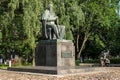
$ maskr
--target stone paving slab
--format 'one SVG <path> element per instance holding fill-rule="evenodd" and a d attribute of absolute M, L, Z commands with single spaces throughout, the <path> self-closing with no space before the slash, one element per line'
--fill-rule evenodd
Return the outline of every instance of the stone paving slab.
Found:
<path fill-rule="evenodd" d="M 57 68 L 55 67 L 49 67 L 41 66 L 37 67 L 39 66 L 35 67 L 28 66 L 24 67 L 8 67 L 8 70 L 13 71 L 27 72 L 37 73 L 41 73 L 52 74 L 57 74 Z"/>
<path fill-rule="evenodd" d="M 38 73 L 51 74 L 55 75 L 53 74 L 59 74 L 57 75 L 64 74 L 73 74 L 78 73 L 91 72 L 100 71 L 104 71 L 105 70 L 106 71 L 110 69 L 107 67 L 83 67 L 79 66 L 71 67 L 54 67 L 44 66 L 40 66 L 32 67 L 28 66 L 26 67 L 9 67 L 8 70 L 13 71 L 27 72 Z"/>

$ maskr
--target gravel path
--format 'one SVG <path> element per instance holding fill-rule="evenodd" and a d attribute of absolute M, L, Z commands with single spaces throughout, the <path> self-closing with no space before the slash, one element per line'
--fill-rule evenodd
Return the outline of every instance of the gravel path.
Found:
<path fill-rule="evenodd" d="M 100 71 L 96 72 L 98 71 L 94 72 L 94 71 L 92 72 L 80 73 L 65 75 L 54 75 L 40 74 L 35 73 L 21 72 L 17 72 L 4 70 L 0 70 L 0 80 L 120 80 L 120 67 L 111 67 L 107 69 L 110 69 L 108 70 Z"/>

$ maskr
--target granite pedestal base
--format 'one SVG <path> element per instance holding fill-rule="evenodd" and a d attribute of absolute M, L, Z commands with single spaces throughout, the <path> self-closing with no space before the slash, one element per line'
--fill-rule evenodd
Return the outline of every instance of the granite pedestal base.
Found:
<path fill-rule="evenodd" d="M 41 40 L 37 46 L 36 51 L 36 61 L 35 59 L 36 66 L 49 66 L 60 67 L 64 67 L 69 66 L 69 67 L 73 66 L 71 67 L 75 66 L 75 53 L 74 46 L 71 40 Z"/>

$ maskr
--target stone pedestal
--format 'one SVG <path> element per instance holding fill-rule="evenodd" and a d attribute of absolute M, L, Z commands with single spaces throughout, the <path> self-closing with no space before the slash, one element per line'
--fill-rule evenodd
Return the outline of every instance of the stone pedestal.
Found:
<path fill-rule="evenodd" d="M 71 40 L 41 40 L 37 46 L 36 51 L 36 61 L 35 59 L 36 66 L 48 66 L 63 67 L 68 67 L 72 66 L 71 67 L 75 66 L 75 53 L 74 46 Z"/>

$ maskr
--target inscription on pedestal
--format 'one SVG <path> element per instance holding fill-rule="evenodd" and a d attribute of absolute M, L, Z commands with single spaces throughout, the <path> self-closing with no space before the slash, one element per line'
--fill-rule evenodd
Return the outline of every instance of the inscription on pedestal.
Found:
<path fill-rule="evenodd" d="M 72 58 L 72 52 L 68 51 L 64 51 L 66 52 L 62 52 L 61 55 L 62 58 Z"/>

